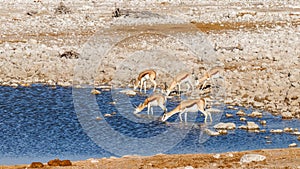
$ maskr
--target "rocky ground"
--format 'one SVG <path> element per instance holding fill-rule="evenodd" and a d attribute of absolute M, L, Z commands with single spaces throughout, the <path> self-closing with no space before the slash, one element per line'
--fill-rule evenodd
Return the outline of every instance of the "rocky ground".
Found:
<path fill-rule="evenodd" d="M 1 1 L 1 16 L 0 58 L 1 62 L 0 73 L 0 84 L 14 86 L 35 83 L 44 83 L 70 86 L 74 83 L 110 84 L 115 74 L 118 70 L 116 63 L 128 60 L 128 54 L 132 55 L 129 43 L 142 44 L 137 40 L 143 38 L 149 40 L 149 37 L 142 37 L 130 38 L 131 42 L 124 42 L 125 48 L 108 56 L 108 62 L 103 61 L 99 69 L 88 71 L 93 73 L 91 78 L 77 76 L 78 72 L 73 69 L 82 63 L 89 64 L 94 60 L 86 61 L 82 53 L 88 40 L 100 31 L 106 28 L 109 36 L 119 36 L 118 31 L 130 36 L 132 31 L 141 32 L 146 32 L 150 30 L 171 35 L 186 42 L 198 33 L 205 37 L 210 44 L 218 61 L 224 65 L 226 84 L 226 104 L 250 106 L 270 111 L 276 114 L 289 113 L 296 117 L 300 117 L 300 68 L 299 63 L 300 55 L 299 51 L 300 35 L 300 1 L 253 1 L 249 2 L 239 1 L 203 1 L 199 2 L 181 1 L 141 1 L 120 2 L 116 1 L 94 1 L 84 0 L 59 2 L 55 1 L 48 2 L 36 0 L 15 1 Z M 182 53 L 179 44 L 172 44 L 168 46 L 181 56 L 180 62 L 185 61 L 184 64 L 194 68 L 199 72 L 199 78 L 205 69 L 210 69 L 210 65 L 201 65 L 197 58 L 193 60 L 187 52 Z M 137 71 L 132 71 L 122 75 L 126 83 L 136 75 Z M 169 81 L 175 73 L 165 76 L 160 73 L 160 87 L 163 81 Z M 112 13 L 116 8 L 120 8 L 121 17 L 112 17 Z M 190 32 L 191 25 L 198 27 L 197 32 Z M 143 66 L 134 70 L 145 68 L 144 64 L 135 64 L 131 67 Z M 167 59 L 160 62 L 170 63 L 167 67 L 174 67 Z M 166 40 L 165 45 L 171 41 Z M 162 39 L 156 36 L 156 40 Z"/>
<path fill-rule="evenodd" d="M 182 63 L 186 67 L 193 68 L 199 77 L 206 71 L 212 67 L 221 65 L 224 69 L 222 73 L 225 79 L 226 104 L 248 106 L 278 114 L 289 114 L 300 119 L 300 4 L 299 0 L 245 1 L 235 1 L 227 0 L 220 2 L 215 0 L 199 1 L 186 1 L 182 0 L 166 1 L 161 0 L 153 1 L 114 1 L 72 0 L 58 1 L 28 0 L 18 1 L 5 0 L 0 2 L 1 24 L 0 47 L 0 84 L 15 87 L 19 85 L 27 86 L 33 83 L 45 83 L 51 85 L 73 86 L 72 84 L 86 84 L 97 85 L 108 84 L 127 85 L 136 76 L 137 72 L 147 66 L 165 67 L 159 69 L 159 86 L 163 87 L 163 82 L 170 81 L 178 69 L 172 65 Z M 89 58 L 86 54 L 90 53 L 86 43 L 93 41 L 100 33 L 104 40 L 95 41 L 92 47 L 100 47 L 94 44 L 105 42 L 106 37 L 111 40 L 107 43 L 115 46 L 105 58 Z M 174 39 L 179 39 L 185 44 L 194 43 L 197 49 L 202 46 L 200 59 Z M 163 47 L 164 51 L 155 57 L 145 51 L 154 49 L 149 48 L 149 44 Z M 138 50 L 144 50 L 143 56 L 151 56 L 155 64 L 149 65 L 148 60 L 142 57 L 138 58 Z M 112 12 L 120 8 L 121 17 L 112 17 Z M 215 59 L 213 64 L 204 60 L 212 54 Z M 160 33 L 157 35 L 147 33 L 148 31 Z M 101 34 L 102 29 L 106 31 L 105 36 Z M 203 37 L 202 41 L 194 37 Z M 174 59 L 174 55 L 181 56 Z M 141 34 L 134 35 L 135 31 Z M 147 46 L 142 46 L 145 41 Z M 94 50 L 94 54 L 100 51 Z"/>

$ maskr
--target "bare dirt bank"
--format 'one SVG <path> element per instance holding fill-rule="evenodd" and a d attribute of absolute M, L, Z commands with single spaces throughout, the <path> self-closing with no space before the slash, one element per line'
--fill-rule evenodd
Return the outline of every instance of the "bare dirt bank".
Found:
<path fill-rule="evenodd" d="M 57 167 L 45 165 L 43 168 L 56 169 L 54 168 L 73 169 L 83 169 L 94 168 L 109 169 L 126 168 L 130 169 L 151 168 L 178 168 L 176 169 L 193 168 L 265 168 L 274 169 L 289 168 L 296 169 L 300 167 L 300 148 L 290 148 L 288 149 L 284 149 L 260 150 L 237 152 L 232 152 L 217 154 L 192 154 L 170 155 L 157 155 L 148 157 L 134 156 L 128 156 L 120 158 L 89 159 L 84 161 L 76 161 L 72 162 L 72 166 Z M 267 157 L 262 161 L 255 161 L 247 163 L 241 162 L 241 158 L 246 154 L 257 154 Z M 20 169 L 25 168 L 31 165 L 18 165 L 16 166 L 0 166 L 0 167 L 8 169 Z"/>

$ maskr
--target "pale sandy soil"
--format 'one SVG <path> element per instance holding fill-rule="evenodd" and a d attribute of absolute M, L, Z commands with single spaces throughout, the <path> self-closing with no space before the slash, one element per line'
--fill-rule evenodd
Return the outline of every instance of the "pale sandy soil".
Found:
<path fill-rule="evenodd" d="M 120 158 L 91 159 L 83 161 L 78 161 L 72 162 L 72 166 L 58 167 L 53 167 L 46 165 L 42 168 L 53 169 L 87 169 L 91 168 L 104 169 L 134 169 L 167 168 L 178 168 L 182 169 L 190 167 L 197 168 L 204 168 L 202 169 L 211 168 L 257 168 L 280 169 L 300 169 L 300 148 L 290 148 L 288 149 L 258 150 L 251 151 L 235 152 L 231 152 L 219 154 L 192 154 L 170 155 L 158 155 L 147 157 L 131 156 Z M 246 154 L 257 154 L 265 156 L 267 158 L 264 160 L 259 162 L 241 163 L 240 162 L 241 157 Z M 24 169 L 30 165 L 17 165 L 15 166 L 1 166 L 0 168 L 11 169 Z"/>

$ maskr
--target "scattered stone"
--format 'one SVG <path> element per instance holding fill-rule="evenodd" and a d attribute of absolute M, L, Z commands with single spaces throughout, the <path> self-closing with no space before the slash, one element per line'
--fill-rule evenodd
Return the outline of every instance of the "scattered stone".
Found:
<path fill-rule="evenodd" d="M 226 130 L 219 130 L 217 131 L 221 134 L 219 135 L 224 135 L 228 134 L 228 131 Z"/>
<path fill-rule="evenodd" d="M 246 121 L 246 118 L 245 117 L 241 117 L 240 120 L 241 121 Z"/>
<path fill-rule="evenodd" d="M 267 124 L 266 120 L 261 120 L 260 123 L 262 125 L 266 125 Z"/>
<path fill-rule="evenodd" d="M 233 115 L 228 113 L 227 112 L 225 116 L 228 118 L 234 117 L 233 116 Z"/>
<path fill-rule="evenodd" d="M 36 11 L 30 10 L 32 11 L 28 11 L 26 14 L 30 16 L 36 15 L 38 12 Z"/>
<path fill-rule="evenodd" d="M 91 92 L 91 94 L 97 95 L 102 93 L 100 91 L 96 89 L 92 89 Z"/>
<path fill-rule="evenodd" d="M 284 131 L 281 129 L 271 129 L 270 132 L 273 133 L 282 133 Z"/>
<path fill-rule="evenodd" d="M 289 147 L 297 147 L 297 144 L 295 143 L 291 143 L 293 144 L 289 144 Z"/>
<path fill-rule="evenodd" d="M 105 116 L 103 117 L 112 117 L 112 114 L 107 113 L 103 115 Z"/>
<path fill-rule="evenodd" d="M 205 129 L 205 132 L 210 136 L 218 136 L 221 134 L 219 132 L 213 131 L 209 129 Z"/>
<path fill-rule="evenodd" d="M 98 120 L 98 121 L 102 120 L 102 118 L 98 116 L 97 115 L 96 120 Z"/>
<path fill-rule="evenodd" d="M 62 54 L 58 56 L 61 58 L 74 59 L 78 59 L 80 55 L 80 54 L 72 50 L 70 51 L 66 51 Z"/>
<path fill-rule="evenodd" d="M 300 132 L 296 131 L 292 132 L 293 135 L 300 135 Z"/>
<path fill-rule="evenodd" d="M 261 113 L 257 111 L 253 111 L 252 113 L 247 116 L 252 117 L 257 117 L 261 118 L 262 117 L 262 113 Z"/>
<path fill-rule="evenodd" d="M 53 159 L 55 160 L 50 160 L 47 164 L 50 166 L 72 166 L 72 164 L 70 160 L 65 160 Z"/>
<path fill-rule="evenodd" d="M 243 125 L 238 127 L 240 129 L 247 130 L 247 126 Z"/>
<path fill-rule="evenodd" d="M 259 126 L 254 122 L 247 122 L 247 130 L 259 130 Z"/>
<path fill-rule="evenodd" d="M 213 157 L 217 159 L 219 159 L 221 155 L 219 154 L 214 154 Z"/>
<path fill-rule="evenodd" d="M 236 114 L 236 115 L 241 116 L 246 116 L 246 114 L 243 110 L 239 110 Z"/>
<path fill-rule="evenodd" d="M 270 139 L 272 137 L 268 136 L 265 136 L 265 139 Z"/>
<path fill-rule="evenodd" d="M 64 160 L 60 161 L 60 166 L 72 166 L 72 164 L 70 160 Z"/>
<path fill-rule="evenodd" d="M 265 156 L 257 154 L 246 154 L 242 156 L 240 160 L 240 163 L 244 163 L 257 162 L 263 161 L 267 158 Z"/>
<path fill-rule="evenodd" d="M 282 115 L 282 119 L 292 119 L 293 117 L 292 113 L 290 112 L 283 112 Z"/>
<path fill-rule="evenodd" d="M 259 131 L 265 133 L 266 131 L 267 130 L 263 129 Z"/>
<path fill-rule="evenodd" d="M 90 161 L 92 163 L 98 163 L 99 161 L 99 160 L 92 158 L 87 160 Z"/>
<path fill-rule="evenodd" d="M 136 94 L 136 92 L 132 90 L 128 89 L 124 90 L 120 91 L 120 92 L 130 96 L 135 96 Z"/>
<path fill-rule="evenodd" d="M 66 7 L 63 2 L 60 2 L 59 6 L 58 7 L 53 10 L 55 10 L 55 14 L 67 14 L 71 13 L 71 12 L 70 8 Z"/>
<path fill-rule="evenodd" d="M 59 159 L 56 159 L 48 161 L 47 165 L 48 164 L 50 166 L 60 166 L 60 160 Z"/>
<path fill-rule="evenodd" d="M 30 166 L 28 167 L 31 168 L 40 168 L 44 167 L 43 163 L 39 162 L 32 162 Z"/>
<path fill-rule="evenodd" d="M 293 128 L 288 127 L 284 128 L 283 132 L 284 131 L 285 132 L 293 132 Z"/>
<path fill-rule="evenodd" d="M 297 140 L 300 141 L 300 136 L 298 136 Z"/>
<path fill-rule="evenodd" d="M 215 125 L 214 126 L 215 129 L 226 129 L 230 130 L 231 129 L 235 129 L 236 127 L 237 126 L 233 123 L 225 123 L 221 122 Z"/>

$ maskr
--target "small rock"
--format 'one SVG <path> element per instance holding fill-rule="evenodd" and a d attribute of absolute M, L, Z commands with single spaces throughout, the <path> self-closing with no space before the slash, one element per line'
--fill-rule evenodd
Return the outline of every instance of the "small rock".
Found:
<path fill-rule="evenodd" d="M 76 52 L 71 50 L 72 51 L 66 51 L 62 54 L 58 56 L 61 58 L 72 59 L 78 59 L 80 55 L 80 54 Z"/>
<path fill-rule="evenodd" d="M 96 89 L 92 89 L 91 94 L 97 95 L 102 93 L 100 91 Z"/>
<path fill-rule="evenodd" d="M 253 111 L 252 113 L 247 116 L 254 117 L 262 117 L 262 113 L 261 113 L 257 111 Z"/>
<path fill-rule="evenodd" d="M 300 142 L 300 136 L 298 136 L 297 140 L 299 140 Z"/>
<path fill-rule="evenodd" d="M 213 131 L 209 129 L 205 129 L 205 132 L 210 136 L 216 136 L 220 135 L 220 133 L 215 131 Z"/>
<path fill-rule="evenodd" d="M 98 163 L 99 161 L 99 160 L 92 158 L 87 160 L 90 161 L 92 163 Z"/>
<path fill-rule="evenodd" d="M 213 157 L 217 159 L 219 159 L 221 155 L 219 154 L 214 154 Z"/>
<path fill-rule="evenodd" d="M 214 126 L 215 129 L 235 129 L 236 127 L 237 126 L 233 123 L 225 123 L 221 122 L 215 125 Z"/>
<path fill-rule="evenodd" d="M 273 133 L 282 133 L 284 131 L 281 129 L 271 129 L 270 132 Z"/>
<path fill-rule="evenodd" d="M 120 92 L 130 96 L 135 96 L 136 94 L 136 92 L 132 90 L 131 90 L 127 89 L 129 90 L 124 90 L 120 91 Z"/>
<path fill-rule="evenodd" d="M 289 147 L 297 147 L 297 144 L 295 143 L 291 143 L 293 144 L 289 144 Z"/>
<path fill-rule="evenodd" d="M 105 116 L 103 117 L 112 117 L 112 114 L 107 113 L 103 115 Z"/>
<path fill-rule="evenodd" d="M 71 12 L 70 8 L 66 7 L 63 2 L 60 2 L 59 6 L 58 7 L 53 10 L 55 10 L 55 14 L 66 14 L 71 13 Z"/>
<path fill-rule="evenodd" d="M 257 154 L 246 154 L 242 156 L 240 160 L 240 163 L 244 163 L 257 162 L 263 161 L 267 158 L 265 156 Z"/>
<path fill-rule="evenodd" d="M 229 157 L 233 157 L 235 156 L 231 153 L 228 153 L 227 156 Z"/>
<path fill-rule="evenodd" d="M 239 110 L 236 114 L 236 115 L 241 116 L 246 116 L 246 114 L 243 110 Z"/>
<path fill-rule="evenodd" d="M 218 130 L 218 131 L 221 135 L 225 135 L 228 134 L 228 131 L 226 130 Z"/>
<path fill-rule="evenodd" d="M 292 132 L 293 135 L 300 135 L 300 132 L 296 131 Z"/>
<path fill-rule="evenodd" d="M 241 117 L 240 120 L 241 121 L 246 121 L 246 118 L 245 117 Z"/>
<path fill-rule="evenodd" d="M 293 132 L 293 128 L 288 127 L 284 128 L 283 132 L 284 131 L 285 132 Z"/>
<path fill-rule="evenodd" d="M 44 167 L 43 163 L 39 162 L 32 162 L 30 166 L 28 167 L 31 168 L 40 168 Z"/>
<path fill-rule="evenodd" d="M 97 115 L 96 120 L 98 120 L 98 121 L 102 120 L 102 118 L 98 116 Z"/>
<path fill-rule="evenodd" d="M 48 164 L 50 166 L 60 166 L 60 160 L 59 159 L 56 159 L 48 161 L 47 165 Z"/>
<path fill-rule="evenodd" d="M 64 160 L 60 161 L 60 164 L 58 165 L 63 166 L 72 166 L 72 164 L 70 160 Z"/>
<path fill-rule="evenodd" d="M 282 115 L 282 119 L 292 119 L 293 117 L 291 113 L 292 112 L 283 112 Z"/>
<path fill-rule="evenodd" d="M 266 125 L 266 120 L 261 120 L 260 123 L 262 125 Z"/>
<path fill-rule="evenodd" d="M 252 122 L 247 122 L 247 129 L 250 130 L 258 130 L 259 128 L 259 127 L 256 123 Z"/>
<path fill-rule="evenodd" d="M 231 114 L 226 113 L 225 117 L 226 116 L 228 118 L 230 118 L 234 116 Z"/>
<path fill-rule="evenodd" d="M 240 129 L 242 129 L 247 130 L 247 126 L 243 125 L 238 127 Z"/>

